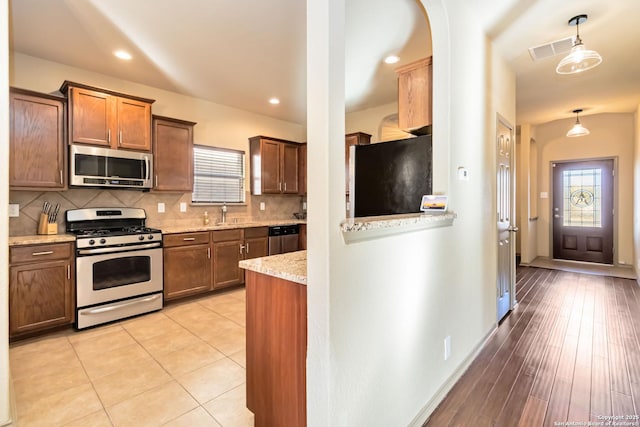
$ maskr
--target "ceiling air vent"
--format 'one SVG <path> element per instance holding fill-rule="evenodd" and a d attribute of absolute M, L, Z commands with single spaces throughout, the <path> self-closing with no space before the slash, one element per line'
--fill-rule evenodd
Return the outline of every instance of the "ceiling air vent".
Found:
<path fill-rule="evenodd" d="M 574 40 L 574 36 L 572 36 L 567 38 L 551 42 L 546 44 L 533 47 L 529 47 L 529 52 L 533 60 L 535 61 L 557 55 L 558 54 L 566 53 L 570 51 L 573 45 Z"/>

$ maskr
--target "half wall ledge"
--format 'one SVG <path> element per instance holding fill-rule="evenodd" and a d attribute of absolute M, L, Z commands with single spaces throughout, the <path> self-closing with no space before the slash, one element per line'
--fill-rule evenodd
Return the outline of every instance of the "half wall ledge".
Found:
<path fill-rule="evenodd" d="M 417 213 L 369 217 L 351 218 L 344 221 L 340 224 L 341 229 L 345 243 L 349 244 L 367 240 L 382 238 L 388 236 L 434 228 L 447 227 L 452 226 L 454 219 L 458 216 L 453 212 L 448 211 L 441 213 Z"/>

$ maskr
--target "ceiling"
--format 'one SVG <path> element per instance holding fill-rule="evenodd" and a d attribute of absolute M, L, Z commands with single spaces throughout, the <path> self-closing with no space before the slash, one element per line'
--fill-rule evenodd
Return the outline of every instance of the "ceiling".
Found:
<path fill-rule="evenodd" d="M 306 116 L 306 75 L 305 2 L 298 0 L 272 0 L 265 2 L 206 0 L 166 0 L 142 1 L 120 0 L 10 0 L 10 46 L 13 51 L 147 85 L 196 97 L 289 121 L 304 123 Z M 465 0 L 481 19 L 495 46 L 513 68 L 517 77 L 517 123 L 537 124 L 572 116 L 572 109 L 584 108 L 582 116 L 605 112 L 632 112 L 640 103 L 640 26 L 636 22 L 640 12 L 640 1 L 633 0 L 479 0 Z M 394 68 L 431 54 L 430 29 L 417 0 L 346 0 L 346 111 L 354 111 L 395 101 L 397 95 Z M 581 75 L 559 76 L 553 71 L 563 54 L 533 62 L 527 48 L 575 35 L 575 28 L 566 24 L 570 17 L 584 13 L 589 15 L 588 21 L 580 26 L 580 34 L 587 48 L 596 50 L 605 58 L 600 66 Z M 124 62 L 111 55 L 115 49 L 125 49 L 133 55 L 132 61 Z M 381 60 L 392 52 L 401 57 L 400 64 L 385 65 Z M 281 99 L 279 106 L 269 105 L 268 99 L 275 96 Z"/>

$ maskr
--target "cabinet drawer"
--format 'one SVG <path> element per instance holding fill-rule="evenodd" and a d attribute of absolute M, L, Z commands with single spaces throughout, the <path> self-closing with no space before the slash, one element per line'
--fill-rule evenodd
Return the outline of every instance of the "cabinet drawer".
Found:
<path fill-rule="evenodd" d="M 205 244 L 209 243 L 209 232 L 197 232 L 193 233 L 168 234 L 163 236 L 163 243 L 164 247 L 169 247 L 190 245 L 201 244 Z"/>
<path fill-rule="evenodd" d="M 268 237 L 268 227 L 253 227 L 251 228 L 245 228 L 244 231 L 244 235 L 245 239 L 250 238 L 264 237 Z"/>
<path fill-rule="evenodd" d="M 59 244 L 54 244 L 31 246 L 18 246 L 10 248 L 10 264 L 29 262 L 35 262 L 62 259 L 67 259 L 72 257 L 72 244 L 68 243 L 61 243 Z"/>
<path fill-rule="evenodd" d="M 211 232 L 213 241 L 216 242 L 242 240 L 243 233 L 243 229 L 233 229 L 231 230 L 227 230 L 215 231 Z"/>

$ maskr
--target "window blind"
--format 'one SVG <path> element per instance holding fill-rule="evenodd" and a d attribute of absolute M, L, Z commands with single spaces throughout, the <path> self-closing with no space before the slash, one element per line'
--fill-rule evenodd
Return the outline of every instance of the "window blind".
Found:
<path fill-rule="evenodd" d="M 213 147 L 195 145 L 194 150 L 194 190 L 192 196 L 192 201 L 198 203 L 218 203 L 222 202 L 233 203 L 240 203 L 245 201 L 244 176 L 245 152 Z"/>

